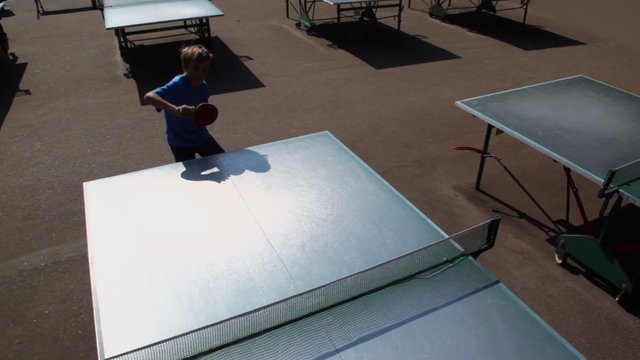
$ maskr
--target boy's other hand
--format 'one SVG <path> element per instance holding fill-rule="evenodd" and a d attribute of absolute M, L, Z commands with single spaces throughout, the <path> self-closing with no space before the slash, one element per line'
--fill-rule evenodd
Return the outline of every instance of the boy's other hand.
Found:
<path fill-rule="evenodd" d="M 194 106 L 182 105 L 178 107 L 177 106 L 176 111 L 177 115 L 184 117 L 188 117 L 193 116 L 195 112 L 195 108 Z"/>

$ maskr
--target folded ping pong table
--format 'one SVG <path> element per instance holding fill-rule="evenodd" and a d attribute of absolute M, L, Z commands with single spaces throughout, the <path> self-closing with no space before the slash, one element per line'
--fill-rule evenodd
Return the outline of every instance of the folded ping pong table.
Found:
<path fill-rule="evenodd" d="M 126 59 L 127 51 L 134 45 L 130 36 L 182 29 L 193 34 L 203 41 L 211 37 L 210 23 L 209 19 L 225 15 L 221 10 L 208 0 L 104 0 L 103 11 L 106 30 L 114 30 L 116 35 L 121 56 Z"/>
<path fill-rule="evenodd" d="M 591 235 L 565 234 L 559 236 L 555 259 L 561 264 L 567 255 L 581 263 L 621 290 L 620 294 L 633 292 L 635 274 L 627 273 L 607 243 L 614 239 L 606 239 L 608 220 L 619 211 L 623 201 L 640 206 L 640 130 L 640 96 L 583 75 L 580 75 L 458 101 L 457 106 L 487 123 L 483 148 L 475 186 L 479 191 L 493 130 L 497 129 L 514 137 L 563 165 L 567 178 L 566 209 L 566 223 L 569 223 L 569 204 L 572 187 L 574 195 L 578 195 L 570 174 L 574 171 L 601 186 L 598 196 L 604 200 L 599 214 L 602 229 L 593 229 Z M 588 225 L 588 219 L 581 209 L 584 222 Z M 617 195 L 617 199 L 611 207 L 609 201 Z M 575 196 L 580 210 L 579 196 Z"/>
<path fill-rule="evenodd" d="M 290 19 L 290 6 L 298 13 L 299 19 L 299 23 L 302 28 L 309 29 L 318 21 L 323 21 L 334 20 L 338 23 L 340 23 L 344 13 L 348 13 L 350 17 L 358 18 L 360 21 L 367 20 L 375 23 L 377 20 L 391 17 L 397 19 L 397 29 L 400 30 L 401 24 L 401 17 L 403 9 L 403 0 L 305 0 L 298 0 L 298 5 L 294 6 L 291 0 L 285 0 L 286 10 L 286 17 Z M 316 11 L 315 7 L 317 2 L 323 2 L 332 5 L 336 8 L 336 17 L 328 18 L 315 18 Z M 378 9 L 388 9 L 386 8 L 396 9 L 397 13 L 379 18 L 377 14 Z"/>
<path fill-rule="evenodd" d="M 461 358 L 582 359 L 581 355 L 475 259 L 475 247 L 483 251 L 495 241 L 498 218 L 449 237 L 331 134 L 323 132 L 84 183 L 89 258 L 99 359 L 319 359 L 342 358 L 365 359 Z M 381 290 L 368 291 L 380 281 L 391 282 Z M 396 282 L 391 277 L 415 273 Z"/>

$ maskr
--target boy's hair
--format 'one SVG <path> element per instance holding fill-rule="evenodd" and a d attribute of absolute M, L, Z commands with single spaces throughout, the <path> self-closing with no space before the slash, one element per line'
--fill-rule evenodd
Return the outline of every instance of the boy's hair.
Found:
<path fill-rule="evenodd" d="M 195 62 L 213 62 L 213 56 L 209 50 L 205 47 L 201 45 L 188 45 L 183 47 L 180 51 L 180 55 L 181 61 L 183 65 L 188 65 Z"/>

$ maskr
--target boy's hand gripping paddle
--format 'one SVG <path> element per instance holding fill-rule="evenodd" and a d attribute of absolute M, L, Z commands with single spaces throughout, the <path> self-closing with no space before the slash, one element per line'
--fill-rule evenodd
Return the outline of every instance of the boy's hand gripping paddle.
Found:
<path fill-rule="evenodd" d="M 201 103 L 196 107 L 195 112 L 193 118 L 194 122 L 200 125 L 205 126 L 212 124 L 216 120 L 218 116 L 218 111 L 217 107 L 212 104 L 208 103 Z"/>

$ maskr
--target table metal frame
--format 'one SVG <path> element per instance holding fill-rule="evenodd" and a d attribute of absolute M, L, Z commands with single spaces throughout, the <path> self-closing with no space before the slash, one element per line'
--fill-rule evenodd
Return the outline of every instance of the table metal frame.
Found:
<path fill-rule="evenodd" d="M 43 6 L 42 4 L 42 0 L 34 0 L 35 5 L 36 7 L 36 11 L 37 19 L 41 19 L 39 18 L 46 13 L 46 11 Z M 91 9 L 96 10 L 101 8 L 102 4 L 100 0 L 91 0 Z"/>
<path fill-rule="evenodd" d="M 285 0 L 285 9 L 286 17 L 290 20 L 290 8 L 299 14 L 298 23 L 301 28 L 308 29 L 314 26 L 317 21 L 335 21 L 339 24 L 344 17 L 356 18 L 361 21 L 369 20 L 375 23 L 378 20 L 389 18 L 397 18 L 397 23 L 396 28 L 400 31 L 402 19 L 402 12 L 404 9 L 403 0 L 371 0 L 367 1 L 349 0 L 345 1 L 339 0 L 297 0 L 298 5 L 291 4 L 294 0 Z M 315 18 L 315 7 L 317 2 L 323 2 L 332 5 L 336 7 L 336 16 L 328 18 Z M 377 9 L 389 9 L 398 9 L 396 14 L 380 17 L 377 16 Z M 351 13 L 347 16 L 343 15 L 345 13 Z"/>
<path fill-rule="evenodd" d="M 129 30 L 125 27 L 114 29 L 115 34 L 117 38 L 119 50 L 122 58 L 126 58 L 127 53 L 131 48 L 135 47 L 135 42 L 129 37 L 144 34 L 148 34 L 167 31 L 178 30 L 183 30 L 187 33 L 195 35 L 200 41 L 204 42 L 211 37 L 210 23 L 209 18 L 199 18 L 197 19 L 184 20 L 180 25 L 164 26 L 155 28 L 139 30 Z"/>
<path fill-rule="evenodd" d="M 478 13 L 483 12 L 487 12 L 495 15 L 497 12 L 513 10 L 523 10 L 524 14 L 523 15 L 522 23 L 525 24 L 526 22 L 530 0 L 519 0 L 519 5 L 513 6 L 511 1 L 509 6 L 503 7 L 498 5 L 504 1 L 502 0 L 464 0 L 469 3 L 466 5 L 458 5 L 452 4 L 453 0 L 430 0 L 429 11 L 429 15 L 433 17 L 444 18 L 453 12 L 470 11 L 474 11 Z M 411 8 L 411 0 L 408 0 L 408 7 Z"/>

